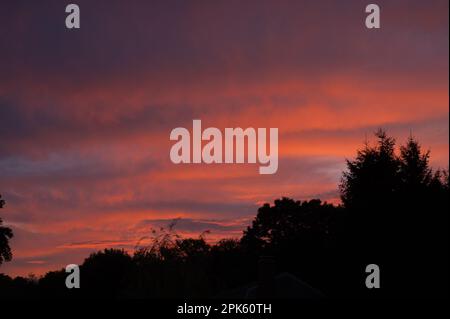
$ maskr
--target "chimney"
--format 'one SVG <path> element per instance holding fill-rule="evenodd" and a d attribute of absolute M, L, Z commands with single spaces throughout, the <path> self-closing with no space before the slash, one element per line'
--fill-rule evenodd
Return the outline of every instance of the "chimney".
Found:
<path fill-rule="evenodd" d="M 276 264 L 274 256 L 260 256 L 258 263 L 258 290 L 257 294 L 259 298 L 271 298 L 276 297 L 277 293 L 276 292 L 276 282 L 275 284 Z"/>

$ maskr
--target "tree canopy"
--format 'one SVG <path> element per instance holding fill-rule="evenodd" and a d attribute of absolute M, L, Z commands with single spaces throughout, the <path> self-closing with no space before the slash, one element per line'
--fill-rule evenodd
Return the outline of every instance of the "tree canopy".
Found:
<path fill-rule="evenodd" d="M 13 233 L 11 229 L 9 227 L 3 226 L 3 221 L 0 217 L 0 265 L 4 262 L 6 262 L 11 261 L 12 257 L 12 252 L 9 244 L 9 240 L 13 237 Z M 1 198 L 1 194 L 0 197 L 0 208 L 3 208 L 5 204 L 5 201 Z"/>
<path fill-rule="evenodd" d="M 449 182 L 448 171 L 433 170 L 430 165 L 430 152 L 422 150 L 420 143 L 410 135 L 404 145 L 397 147 L 396 140 L 381 130 L 375 133 L 376 142 L 372 144 L 366 142 L 353 159 L 347 160 L 339 188 L 342 201 L 340 205 L 323 202 L 319 199 L 299 200 L 284 197 L 261 206 L 240 239 L 224 239 L 216 243 L 208 242 L 202 234 L 197 238 L 183 238 L 176 233 L 176 221 L 139 241 L 133 254 L 123 250 L 109 249 L 92 254 L 81 265 L 83 289 L 67 290 L 64 285 L 65 270 L 49 272 L 37 281 L 20 278 L 13 279 L 0 275 L 0 296 L 10 296 L 15 293 L 44 296 L 98 297 L 207 297 L 224 295 L 257 280 L 258 259 L 276 260 L 276 271 L 289 273 L 332 297 L 358 297 L 439 296 L 448 293 L 448 200 Z M 364 287 L 365 266 L 375 263 L 382 269 L 383 289 L 369 290 Z M 0 225 L 0 262 L 12 259 L 8 241 L 12 236 L 11 229 Z"/>

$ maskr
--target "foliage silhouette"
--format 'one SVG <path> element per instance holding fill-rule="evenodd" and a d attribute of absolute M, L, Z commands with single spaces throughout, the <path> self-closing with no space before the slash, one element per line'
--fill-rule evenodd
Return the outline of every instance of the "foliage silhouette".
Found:
<path fill-rule="evenodd" d="M 282 198 L 260 207 L 252 223 L 244 232 L 241 239 L 224 239 L 214 244 L 207 242 L 202 234 L 197 238 L 183 238 L 176 233 L 176 219 L 165 228 L 152 231 L 138 242 L 132 256 L 123 250 L 109 249 L 92 254 L 81 265 L 81 289 L 66 289 L 64 285 L 66 274 L 63 270 L 49 272 L 37 282 L 19 277 L 13 279 L 0 274 L 0 297 L 29 296 L 35 297 L 122 298 L 188 298 L 217 296 L 228 297 L 246 297 L 242 293 L 253 283 L 258 282 L 258 265 L 262 256 L 274 266 L 269 272 L 287 272 L 284 278 L 300 279 L 330 297 L 376 298 L 381 297 L 439 297 L 448 295 L 448 206 L 449 181 L 448 172 L 432 170 L 429 163 L 430 151 L 423 152 L 420 145 L 411 135 L 403 146 L 397 148 L 395 140 L 380 129 L 376 134 L 377 142 L 373 145 L 366 142 L 353 159 L 346 162 L 347 166 L 339 186 L 342 204 L 337 206 L 315 199 L 304 201 Z M 365 267 L 372 262 L 380 266 L 382 289 L 367 289 L 364 284 L 366 275 Z"/>
<path fill-rule="evenodd" d="M 0 265 L 4 262 L 6 262 L 11 261 L 12 257 L 12 253 L 11 249 L 9 245 L 9 240 L 13 237 L 13 233 L 11 229 L 2 225 L 3 221 L 0 217 Z M 5 204 L 5 201 L 3 200 L 1 194 L 0 197 L 0 208 L 3 208 Z"/>
<path fill-rule="evenodd" d="M 386 295 L 416 296 L 424 293 L 440 295 L 443 290 L 449 291 L 440 284 L 448 281 L 447 271 L 435 272 L 448 264 L 448 256 L 443 251 L 448 251 L 448 183 L 440 171 L 433 172 L 429 165 L 429 151 L 422 152 L 420 145 L 413 137 L 409 137 L 406 145 L 400 147 L 399 156 L 395 151 L 395 140 L 381 130 L 376 133 L 378 140 L 374 147 L 366 143 L 363 149 L 358 151 L 356 159 L 347 162 L 347 170 L 343 175 L 340 187 L 342 201 L 348 215 L 346 223 L 345 237 L 346 259 L 351 263 L 347 269 L 349 284 L 356 288 L 362 282 L 361 277 L 355 275 L 368 264 L 376 262 L 380 267 L 388 270 L 384 275 L 385 288 L 382 292 Z M 360 294 L 369 292 L 364 286 L 360 286 Z"/>

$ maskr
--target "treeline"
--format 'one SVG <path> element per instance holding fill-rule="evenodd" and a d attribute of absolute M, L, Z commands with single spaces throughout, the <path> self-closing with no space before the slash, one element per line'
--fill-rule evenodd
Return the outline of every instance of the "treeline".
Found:
<path fill-rule="evenodd" d="M 342 205 L 336 206 L 319 200 L 297 201 L 287 198 L 276 200 L 273 205 L 266 204 L 259 208 L 256 217 L 240 239 L 225 239 L 215 244 L 208 244 L 203 237 L 182 239 L 176 235 L 176 224 L 170 225 L 154 237 L 150 245 L 137 247 L 133 255 L 121 250 L 108 249 L 91 254 L 80 267 L 82 289 L 67 289 L 65 285 L 66 274 L 64 270 L 53 271 L 40 278 L 11 278 L 0 274 L 0 297 L 29 297 L 148 298 L 245 297 L 249 287 L 261 280 L 261 259 L 271 259 L 274 274 L 284 272 L 320 291 L 325 297 L 369 297 L 438 297 L 448 295 L 448 207 L 449 181 L 448 172 L 433 171 L 429 164 L 429 152 L 424 152 L 416 140 L 410 137 L 406 144 L 397 149 L 394 139 L 379 130 L 375 145 L 365 144 L 353 160 L 349 160 L 340 185 Z M 381 289 L 367 289 L 365 285 L 365 269 L 368 264 L 377 264 L 381 272 Z M 275 285 L 269 297 L 297 297 L 287 285 Z"/>

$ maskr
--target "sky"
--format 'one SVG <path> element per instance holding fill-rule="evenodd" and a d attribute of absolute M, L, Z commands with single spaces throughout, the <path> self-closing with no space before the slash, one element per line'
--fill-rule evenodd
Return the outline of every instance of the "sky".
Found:
<path fill-rule="evenodd" d="M 338 184 L 347 159 L 351 159 L 367 138 L 371 142 L 374 131 L 382 127 L 401 144 L 412 134 L 431 152 L 431 163 L 434 168 L 448 169 L 449 139 L 449 57 L 448 1 L 375 1 L 381 7 L 381 29 L 366 29 L 365 22 L 367 1 L 235 0 L 199 1 L 195 0 L 141 1 L 72 1 L 80 6 L 82 28 L 69 30 L 65 26 L 65 1 L 16 1 L 8 0 L 0 2 L 0 193 L 7 203 L 0 211 L 0 216 L 15 233 L 11 243 L 14 261 L 1 265 L 0 271 L 12 276 L 44 273 L 72 263 L 80 264 L 91 252 L 108 247 L 132 250 L 141 238 L 177 219 L 175 229 L 182 236 L 198 236 L 207 229 L 206 239 L 212 242 L 225 237 L 240 237 L 263 203 L 285 196 L 301 200 L 316 198 L 339 203 Z M 192 119 L 201 119 L 203 127 L 279 128 L 279 168 L 275 175 L 260 175 L 256 164 L 173 164 L 169 159 L 171 129 L 178 127 L 192 129 Z"/>

